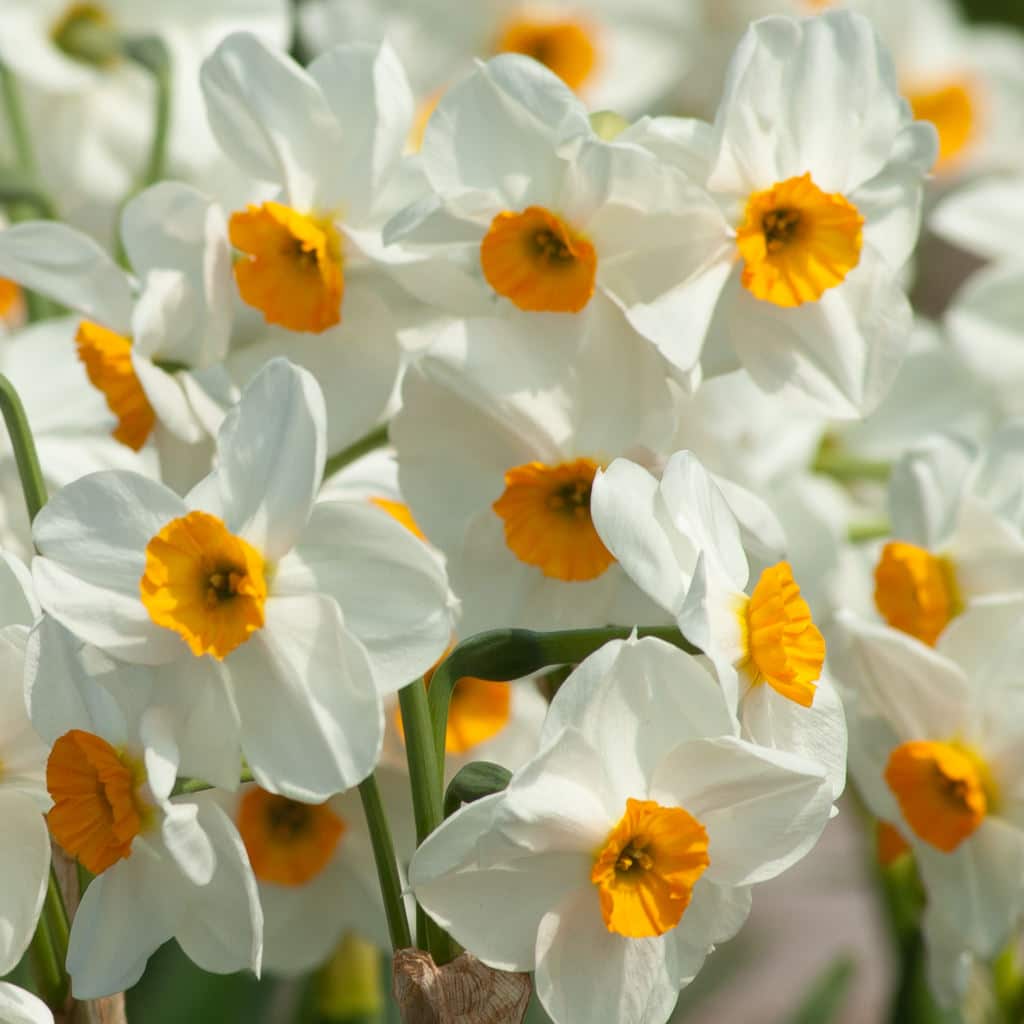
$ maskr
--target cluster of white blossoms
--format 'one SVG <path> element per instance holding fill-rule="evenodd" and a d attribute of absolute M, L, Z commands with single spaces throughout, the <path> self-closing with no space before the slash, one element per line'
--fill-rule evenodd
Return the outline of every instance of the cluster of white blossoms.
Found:
<path fill-rule="evenodd" d="M 0 1023 L 43 1024 L 76 1002 L 116 998 L 169 938 L 205 971 L 305 976 L 344 956 L 351 935 L 383 951 L 422 949 L 441 971 L 415 998 L 453 1020 L 443 980 L 460 969 L 531 982 L 553 1024 L 664 1024 L 714 948 L 738 934 L 754 889 L 809 854 L 836 814 L 877 827 L 889 894 L 928 958 L 903 964 L 903 1005 L 957 1006 L 983 990 L 1010 1022 L 1024 1013 L 1024 36 L 967 24 L 947 0 L 5 0 L 0 12 Z M 519 1024 L 530 984 L 497 1015 L 487 984 L 457 1019 Z M 396 957 L 396 995 L 420 984 Z"/>

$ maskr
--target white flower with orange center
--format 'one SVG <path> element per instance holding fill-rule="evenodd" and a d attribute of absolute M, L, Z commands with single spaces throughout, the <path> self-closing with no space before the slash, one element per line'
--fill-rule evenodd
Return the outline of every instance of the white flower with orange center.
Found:
<path fill-rule="evenodd" d="M 1022 704 L 1020 682 L 1020 657 L 1024 602 L 1019 598 L 994 598 L 971 607 L 949 625 L 933 650 L 896 630 L 843 613 L 833 668 L 842 688 L 850 725 L 850 768 L 869 809 L 881 819 L 893 823 L 912 848 L 927 898 L 923 927 L 932 962 L 930 980 L 945 1003 L 958 1002 L 957 973 L 945 969 L 958 954 L 969 953 L 986 960 L 998 955 L 1019 926 L 1024 909 L 1024 894 L 1019 883 L 1024 866 L 1024 816 L 1021 811 Z"/>
<path fill-rule="evenodd" d="M 583 662 L 563 684 L 550 706 L 538 754 L 514 774 L 507 790 L 465 807 L 436 830 L 417 850 L 410 867 L 410 881 L 418 901 L 462 946 L 498 970 L 534 971 L 536 992 L 554 1024 L 577 1020 L 614 1020 L 629 1024 L 667 1022 L 681 989 L 694 978 L 712 947 L 737 933 L 750 910 L 749 886 L 779 874 L 812 848 L 829 816 L 832 791 L 817 764 L 744 741 L 717 681 L 696 659 L 662 642 L 648 639 L 610 643 Z M 514 887 L 516 913 L 508 914 L 510 886 Z"/>
<path fill-rule="evenodd" d="M 379 755 L 383 729 L 381 697 L 423 674 L 445 647 L 451 632 L 451 608 L 443 568 L 425 546 L 389 517 L 362 503 L 315 502 L 324 463 L 325 415 L 322 396 L 311 375 L 277 359 L 254 378 L 218 433 L 216 470 L 183 499 L 161 485 L 127 473 L 93 474 L 56 494 L 35 521 L 35 575 L 43 609 L 76 637 L 126 664 L 123 671 L 144 677 L 133 690 L 171 714 L 185 772 L 235 789 L 243 756 L 262 787 L 301 800 L 322 800 L 359 782 L 371 771 Z M 60 717 L 61 661 L 50 631 L 42 628 L 34 688 L 41 711 Z"/>
<path fill-rule="evenodd" d="M 460 288 L 448 279 L 436 278 L 432 295 L 422 288 L 416 294 L 445 310 L 478 315 L 489 308 L 508 316 L 516 309 L 532 313 L 591 314 L 600 294 L 620 308 L 635 329 L 664 350 L 680 345 L 677 293 L 703 293 L 717 260 L 726 258 L 728 228 L 717 205 L 679 169 L 670 166 L 623 135 L 608 143 L 593 130 L 586 108 L 561 79 L 537 63 L 506 54 L 482 64 L 443 96 L 426 127 L 420 157 L 431 192 L 398 214 L 384 230 L 395 260 L 414 254 L 442 258 L 464 272 Z"/>
<path fill-rule="evenodd" d="M 751 25 L 734 54 L 714 125 L 663 118 L 640 123 L 619 137 L 640 143 L 688 173 L 715 197 L 727 221 L 720 248 L 705 240 L 710 261 L 703 288 L 687 287 L 689 301 L 672 306 L 695 327 L 684 342 L 665 354 L 685 369 L 699 360 L 708 375 L 744 366 L 762 388 L 784 401 L 799 402 L 835 418 L 857 418 L 869 412 L 885 394 L 906 350 L 912 310 L 896 279 L 917 241 L 924 179 L 936 159 L 935 129 L 914 120 L 897 87 L 896 74 L 868 19 L 848 11 L 831 11 L 807 19 L 768 17 Z"/>
<path fill-rule="evenodd" d="M 252 786 L 245 786 L 224 805 L 238 827 L 257 881 L 264 914 L 263 964 L 266 970 L 288 975 L 302 974 L 324 963 L 347 931 L 353 931 L 387 951 L 391 949 L 370 838 L 358 793 L 352 790 L 319 804 L 302 803 Z M 378 768 L 375 774 L 401 866 L 408 862 L 416 845 L 408 775 L 390 768 Z"/>
<path fill-rule="evenodd" d="M 465 7 L 446 1 L 429 8 L 391 0 L 313 0 L 298 11 L 298 27 L 304 41 L 314 53 L 334 43 L 387 38 L 407 66 L 413 87 L 420 98 L 441 91 L 471 69 L 474 58 L 486 59 L 499 53 L 513 52 L 529 56 L 554 72 L 594 110 L 610 109 L 637 116 L 665 97 L 674 84 L 697 69 L 691 35 L 696 20 L 693 2 L 665 4 L 657 0 L 494 0 Z"/>
<path fill-rule="evenodd" d="M 27 717 L 23 684 L 26 641 L 33 622 L 39 612 L 28 571 L 16 557 L 0 550 L 0 813 L 5 825 L 0 841 L 0 870 L 5 880 L 3 926 L 0 930 L 0 974 L 14 970 L 33 938 L 46 892 L 50 865 L 50 843 L 43 813 L 51 806 L 45 783 L 47 748 Z"/>
<path fill-rule="evenodd" d="M 446 556 L 454 588 L 462 602 L 461 636 L 497 627 L 568 628 L 602 622 L 635 623 L 659 615 L 627 579 L 595 531 L 590 511 L 591 488 L 598 469 L 623 453 L 651 459 L 669 443 L 674 427 L 672 396 L 658 355 L 630 330 L 617 310 L 601 299 L 601 314 L 590 318 L 583 337 L 567 334 L 557 318 L 516 314 L 514 318 L 463 321 L 448 328 L 406 374 L 402 408 L 391 425 L 402 491 L 422 531 Z"/>
<path fill-rule="evenodd" d="M 373 253 L 379 246 L 380 227 L 395 209 L 409 173 L 403 155 L 413 116 L 413 99 L 402 66 L 388 45 L 353 44 L 336 47 L 313 62 L 308 70 L 249 34 L 239 33 L 228 37 L 203 64 L 201 80 L 210 123 L 223 151 L 250 178 L 277 188 L 271 199 L 231 214 L 229 236 L 237 252 L 234 273 L 241 300 L 260 311 L 268 324 L 319 335 L 343 322 L 359 329 L 358 307 L 348 308 L 354 283 L 358 290 L 373 289 Z"/>
<path fill-rule="evenodd" d="M 64 225 L 48 222 L 26 222 L 0 232 L 0 267 L 4 273 L 80 314 L 76 337 L 78 355 L 94 388 L 101 393 L 117 423 L 111 436 L 136 452 L 153 437 L 164 451 L 170 444 L 195 445 L 207 435 L 193 404 L 198 385 L 191 376 L 194 371 L 211 371 L 227 353 L 231 322 L 230 266 L 225 224 L 218 205 L 189 186 L 166 182 L 144 191 L 125 206 L 120 237 L 135 274 L 126 273 L 93 240 Z"/>
<path fill-rule="evenodd" d="M 874 570 L 874 604 L 879 615 L 891 626 L 933 647 L 948 625 L 970 605 L 993 596 L 1024 593 L 1024 519 L 1019 467 L 1024 456 L 1024 427 L 1012 423 L 994 434 L 981 450 L 953 436 L 935 435 L 911 449 L 896 464 L 890 481 L 889 508 L 893 537 L 882 546 Z"/>
<path fill-rule="evenodd" d="M 837 799 L 845 785 L 846 733 L 842 705 L 824 670 L 825 642 L 787 562 L 778 560 L 752 579 L 738 521 L 716 481 L 689 452 L 680 452 L 670 458 L 659 481 L 643 468 L 624 459 L 615 461 L 598 479 L 594 488 L 594 517 L 599 534 L 635 583 L 673 617 L 686 638 L 701 648 L 714 665 L 724 691 L 738 715 L 746 737 L 767 746 L 801 754 L 821 766 Z"/>

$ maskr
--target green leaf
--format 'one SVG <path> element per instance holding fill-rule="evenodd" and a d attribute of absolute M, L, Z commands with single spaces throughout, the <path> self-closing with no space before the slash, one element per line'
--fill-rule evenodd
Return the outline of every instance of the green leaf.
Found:
<path fill-rule="evenodd" d="M 444 816 L 449 818 L 463 803 L 471 803 L 491 794 L 503 791 L 507 786 L 512 775 L 506 768 L 490 762 L 476 761 L 464 766 L 452 779 L 447 789 L 444 800 Z"/>
<path fill-rule="evenodd" d="M 808 990 L 798 1010 L 789 1020 L 789 1024 L 828 1024 L 837 1019 L 843 1008 L 852 981 L 856 972 L 856 964 L 851 957 L 843 955 L 839 957 L 821 973 Z"/>

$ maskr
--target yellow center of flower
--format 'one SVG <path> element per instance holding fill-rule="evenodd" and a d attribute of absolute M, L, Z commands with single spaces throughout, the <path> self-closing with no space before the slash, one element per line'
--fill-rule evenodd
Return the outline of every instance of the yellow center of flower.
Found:
<path fill-rule="evenodd" d="M 54 44 L 70 58 L 102 68 L 111 66 L 117 62 L 119 55 L 118 41 L 113 20 L 108 10 L 99 4 L 84 2 L 71 4 L 51 26 L 50 37 Z"/>
<path fill-rule="evenodd" d="M 415 520 L 409 508 L 405 503 L 382 497 L 375 496 L 370 498 L 372 504 L 388 514 L 402 525 L 420 540 L 426 541 L 425 536 Z"/>
<path fill-rule="evenodd" d="M 94 875 L 101 873 L 118 861 L 130 856 L 133 839 L 148 827 L 152 812 L 138 796 L 137 789 L 145 780 L 144 769 L 131 761 L 102 738 L 80 730 L 72 730 L 59 738 L 54 744 L 48 759 L 46 775 L 47 789 L 55 805 L 46 817 L 51 833 L 60 846 Z"/>
<path fill-rule="evenodd" d="M 229 226 L 229 236 L 232 244 L 248 256 L 235 262 L 234 272 L 242 300 L 263 312 L 266 323 L 281 325 L 292 330 L 319 333 L 339 323 L 344 289 L 341 236 L 330 218 L 303 214 L 278 203 L 267 202 L 232 215 Z"/>
<path fill-rule="evenodd" d="M 347 827 L 343 819 L 326 804 L 306 804 L 253 787 L 242 796 L 238 812 L 238 827 L 256 879 L 285 886 L 302 886 L 318 875 L 330 861 Z"/>
<path fill-rule="evenodd" d="M 592 522 L 590 507 L 591 491 L 598 464 L 589 458 L 579 458 L 554 466 L 533 462 L 509 469 L 505 475 L 505 491 L 492 507 L 504 522 L 504 533 L 507 546 L 522 561 L 540 569 L 545 576 L 566 581 L 584 581 L 594 579 L 603 574 L 615 559 L 603 544 Z"/>
<path fill-rule="evenodd" d="M 119 421 L 111 434 L 116 440 L 137 451 L 144 445 L 156 423 L 155 413 L 133 368 L 131 357 L 132 340 L 89 321 L 81 321 L 76 336 L 77 352 L 92 385 L 103 393 L 108 407 Z"/>
<path fill-rule="evenodd" d="M 0 277 L 0 320 L 8 321 L 16 318 L 23 301 L 21 290 L 16 283 L 8 279 Z"/>
<path fill-rule="evenodd" d="M 260 553 L 243 539 L 230 533 L 220 519 L 204 512 L 195 511 L 173 520 L 149 541 L 146 548 L 145 570 L 140 582 L 141 599 L 153 622 L 180 634 L 197 657 L 209 653 L 220 661 L 264 625 L 264 606 L 267 595 L 264 561 Z"/>
<path fill-rule="evenodd" d="M 884 773 L 885 781 L 896 798 L 907 823 L 917 836 L 943 852 L 951 852 L 977 829 L 997 801 L 997 793 L 987 765 L 975 752 L 955 742 L 911 741 L 897 746 L 891 753 Z"/>
<path fill-rule="evenodd" d="M 968 79 L 950 81 L 936 87 L 908 89 L 906 95 L 916 120 L 930 121 L 938 131 L 939 145 L 936 167 L 941 170 L 949 168 L 965 151 L 973 140 L 976 133 L 978 118 L 978 106 L 974 87 Z"/>
<path fill-rule="evenodd" d="M 789 562 L 781 562 L 764 570 L 750 598 L 744 601 L 738 613 L 745 651 L 741 666 L 755 686 L 765 682 L 783 696 L 805 707 L 811 707 L 825 657 L 825 644 L 823 636 L 812 620 L 810 609 L 794 579 Z"/>
<path fill-rule="evenodd" d="M 690 901 L 694 885 L 710 863 L 707 834 L 703 825 L 683 808 L 663 807 L 654 801 L 629 798 L 624 814 L 597 854 L 590 879 L 598 889 L 602 915 L 608 930 L 630 938 L 643 938 L 661 935 L 678 925 Z"/>
<path fill-rule="evenodd" d="M 591 243 L 576 233 L 558 216 L 542 207 L 532 206 L 521 212 L 504 211 L 495 216 L 481 244 L 481 264 L 484 277 L 493 289 L 523 310 L 534 312 L 579 312 L 588 304 L 594 292 L 597 262 L 596 251 Z"/>
<path fill-rule="evenodd" d="M 511 52 L 525 55 L 541 63 L 563 80 L 570 89 L 579 90 L 592 76 L 598 60 L 594 29 L 585 20 L 564 18 L 550 19 L 535 17 L 518 16 L 508 21 L 504 26 L 495 45 L 495 53 Z"/>
<path fill-rule="evenodd" d="M 889 625 L 933 646 L 947 625 L 964 607 L 957 583 L 954 566 L 948 558 L 935 555 L 923 548 L 902 541 L 892 541 L 885 545 L 875 572 L 875 603 L 880 613 Z"/>
<path fill-rule="evenodd" d="M 793 307 L 819 299 L 828 289 L 840 284 L 859 262 L 862 245 L 863 218 L 855 206 L 839 193 L 827 194 L 816 186 L 809 173 L 782 182 L 749 196 L 743 222 L 737 229 L 737 247 L 743 260 L 742 285 L 757 298 L 784 307 Z"/>

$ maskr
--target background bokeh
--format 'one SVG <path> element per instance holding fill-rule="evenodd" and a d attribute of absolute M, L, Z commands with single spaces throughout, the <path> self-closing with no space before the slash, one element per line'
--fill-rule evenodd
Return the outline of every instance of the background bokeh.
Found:
<path fill-rule="evenodd" d="M 978 20 L 1000 20 L 1008 22 L 1024 27 L 1024 0 L 965 0 L 964 5 L 970 15 Z"/>

